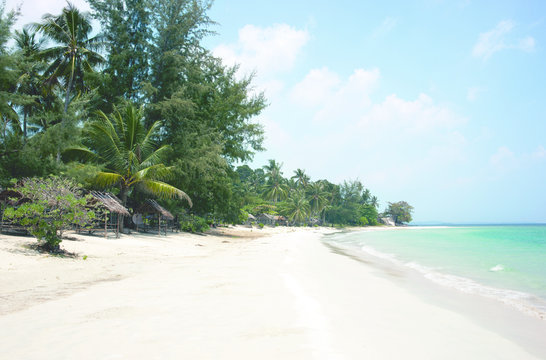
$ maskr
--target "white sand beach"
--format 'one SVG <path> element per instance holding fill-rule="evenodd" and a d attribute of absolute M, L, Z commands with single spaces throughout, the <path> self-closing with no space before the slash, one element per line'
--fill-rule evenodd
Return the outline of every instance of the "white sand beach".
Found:
<path fill-rule="evenodd" d="M 472 317 L 472 313 L 440 305 L 394 280 L 373 265 L 335 253 L 320 241 L 320 235 L 333 230 L 292 228 L 259 229 L 233 228 L 214 235 L 170 234 L 166 236 L 124 235 L 119 239 L 74 235 L 75 240 L 64 240 L 61 247 L 78 255 L 72 259 L 40 254 L 22 246 L 34 242 L 30 238 L 0 235 L 0 359 L 541 359 L 546 355 L 540 348 L 529 348 L 515 335 L 511 337 Z M 539 322 L 538 330 L 546 328 Z"/>

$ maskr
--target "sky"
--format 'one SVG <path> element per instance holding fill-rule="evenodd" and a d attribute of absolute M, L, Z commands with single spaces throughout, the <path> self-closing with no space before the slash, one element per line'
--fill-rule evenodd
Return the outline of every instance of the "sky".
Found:
<path fill-rule="evenodd" d="M 254 92 L 265 92 L 268 106 L 255 120 L 264 125 L 266 151 L 256 155 L 251 167 L 261 167 L 271 158 L 283 163 L 284 176 L 290 177 L 297 168 L 305 169 L 312 180 L 325 179 L 336 183 L 358 179 L 379 198 L 382 210 L 388 202 L 406 201 L 414 207 L 414 222 L 485 223 L 546 222 L 546 1 L 476 1 L 470 0 L 360 1 L 286 0 L 268 1 L 216 0 L 208 15 L 218 24 L 211 28 L 218 33 L 203 43 L 227 65 L 240 64 L 240 77 L 254 73 Z M 24 0 L 19 25 L 38 20 L 46 12 L 57 14 L 66 3 L 60 0 Z M 73 1 L 81 9 L 90 9 L 83 0 Z M 8 0 L 6 8 L 10 9 L 22 1 Z"/>

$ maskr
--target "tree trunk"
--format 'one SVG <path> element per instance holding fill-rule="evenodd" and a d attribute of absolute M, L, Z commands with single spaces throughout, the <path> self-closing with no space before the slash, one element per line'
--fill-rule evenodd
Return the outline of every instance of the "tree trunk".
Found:
<path fill-rule="evenodd" d="M 66 114 L 68 106 L 70 95 L 71 90 L 73 85 L 74 69 L 73 67 L 71 73 L 65 96 L 64 113 Z M 74 62 L 73 65 L 74 66 Z"/>
<path fill-rule="evenodd" d="M 72 71 L 70 76 L 68 85 L 65 97 L 64 111 L 64 115 L 62 120 L 61 123 L 63 129 L 66 121 L 66 115 L 68 107 L 69 100 L 71 89 L 73 85 L 73 79 L 74 71 Z M 60 146 L 59 144 L 57 151 L 56 159 L 57 163 L 60 163 Z M 73 62 L 73 67 L 74 65 L 74 60 Z"/>
<path fill-rule="evenodd" d="M 121 186 L 120 195 L 123 206 L 126 207 L 127 200 L 128 194 L 128 190 L 129 190 L 123 183 Z M 123 232 L 124 228 L 124 215 L 120 214 L 118 216 L 120 227 L 121 232 Z"/>

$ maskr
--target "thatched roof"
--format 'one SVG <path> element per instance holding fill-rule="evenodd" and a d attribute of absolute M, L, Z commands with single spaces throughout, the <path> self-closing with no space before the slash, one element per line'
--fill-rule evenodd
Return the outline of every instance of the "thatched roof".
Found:
<path fill-rule="evenodd" d="M 145 213 L 152 213 L 159 214 L 164 218 L 168 219 L 169 220 L 173 220 L 174 216 L 167 210 L 160 205 L 155 200 L 151 199 L 147 199 L 138 209 L 138 212 Z"/>
<path fill-rule="evenodd" d="M 123 206 L 121 202 L 117 197 L 112 194 L 108 193 L 104 193 L 95 191 L 91 191 L 90 193 L 97 202 L 97 204 L 101 204 L 103 206 L 108 210 L 115 213 L 120 214 L 127 216 L 131 216 L 130 215 L 129 211 Z"/>
<path fill-rule="evenodd" d="M 256 220 L 256 217 L 255 217 L 251 214 L 249 212 L 248 216 L 248 220 Z"/>

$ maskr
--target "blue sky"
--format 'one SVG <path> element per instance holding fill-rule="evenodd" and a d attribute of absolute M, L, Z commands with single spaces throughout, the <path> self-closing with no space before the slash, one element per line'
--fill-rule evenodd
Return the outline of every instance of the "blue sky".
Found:
<path fill-rule="evenodd" d="M 273 158 L 283 163 L 284 174 L 290 176 L 295 168 L 304 168 L 314 180 L 325 178 L 337 183 L 345 179 L 360 179 L 383 203 L 404 200 L 415 206 L 414 221 L 475 222 L 546 222 L 546 53 L 546 3 L 539 1 L 445 1 L 438 0 L 369 2 L 353 1 L 257 1 L 217 0 L 208 15 L 220 24 L 213 28 L 219 35 L 206 39 L 206 46 L 228 64 L 241 64 L 241 75 L 255 71 L 255 90 L 265 92 L 270 106 L 257 118 L 266 128 L 266 151 L 257 155 L 251 166 L 256 167 Z M 37 21 L 44 12 L 59 13 L 63 1 L 27 1 L 23 6 L 23 22 Z M 9 0 L 7 4 L 9 9 L 15 1 Z"/>

